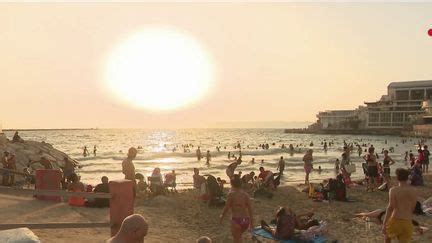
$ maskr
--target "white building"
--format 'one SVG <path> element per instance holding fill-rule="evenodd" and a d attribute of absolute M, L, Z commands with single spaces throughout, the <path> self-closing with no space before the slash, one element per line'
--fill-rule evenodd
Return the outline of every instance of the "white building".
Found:
<path fill-rule="evenodd" d="M 432 80 L 426 81 L 417 81 L 397 82 L 393 82 L 388 85 L 387 95 L 383 96 L 379 101 L 373 102 L 365 102 L 367 115 L 366 128 L 371 128 L 400 129 L 411 122 L 414 117 L 424 113 L 424 109 L 422 109 L 423 101 L 428 100 L 432 97 Z"/>
<path fill-rule="evenodd" d="M 319 112 L 317 116 L 317 117 L 322 129 L 339 128 L 340 128 L 341 124 L 348 122 L 353 119 L 356 118 L 356 114 L 355 110 L 327 110 L 329 111 Z"/>

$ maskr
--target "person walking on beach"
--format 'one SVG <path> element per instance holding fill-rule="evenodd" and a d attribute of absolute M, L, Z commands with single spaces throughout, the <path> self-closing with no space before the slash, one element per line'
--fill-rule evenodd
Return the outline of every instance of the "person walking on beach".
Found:
<path fill-rule="evenodd" d="M 201 161 L 202 156 L 201 151 L 199 145 L 196 151 L 197 160 L 200 161 Z"/>
<path fill-rule="evenodd" d="M 227 196 L 227 201 L 220 217 L 220 223 L 222 224 L 224 218 L 229 209 L 232 215 L 231 222 L 231 233 L 233 237 L 235 243 L 242 243 L 242 234 L 248 229 L 252 229 L 253 225 L 253 215 L 252 208 L 250 200 L 249 195 L 242 190 L 242 182 L 239 176 L 235 175 L 231 180 L 231 190 Z"/>
<path fill-rule="evenodd" d="M 135 169 L 133 161 L 134 158 L 135 160 L 138 151 L 137 150 L 135 147 L 131 147 L 128 151 L 127 158 L 123 160 L 122 165 L 122 172 L 125 176 L 125 179 L 130 180 L 132 181 L 134 185 L 133 187 L 134 197 L 136 194 L 136 186 L 135 173 Z"/>
<path fill-rule="evenodd" d="M 209 165 L 210 164 L 211 156 L 210 152 L 211 151 L 207 150 L 206 157 L 206 164 Z"/>
<path fill-rule="evenodd" d="M 95 157 L 97 153 L 97 149 L 96 145 L 94 145 L 93 152 L 94 157 Z"/>
<path fill-rule="evenodd" d="M 367 191 L 369 191 L 369 189 L 372 193 L 375 189 L 375 179 L 378 175 L 378 166 L 377 159 L 374 148 L 372 145 L 368 150 L 368 154 L 363 157 L 367 164 L 367 169 L 369 180 L 368 186 L 367 187 Z"/>
<path fill-rule="evenodd" d="M 313 168 L 312 161 L 313 163 L 313 151 L 312 149 L 308 149 L 305 155 L 303 156 L 304 168 L 306 174 L 305 177 L 305 184 L 308 185 L 309 183 L 309 175 Z"/>
<path fill-rule="evenodd" d="M 413 230 L 412 220 L 413 212 L 416 206 L 417 196 L 415 189 L 408 184 L 409 171 L 400 167 L 396 171 L 398 186 L 391 188 L 389 192 L 389 201 L 383 223 L 382 232 L 385 236 L 385 242 L 388 243 L 397 238 L 399 242 L 403 243 L 411 241 Z"/>
<path fill-rule="evenodd" d="M 283 175 L 284 170 L 285 166 L 285 162 L 283 156 L 281 156 L 279 161 L 278 164 L 278 168 L 277 168 L 279 171 L 280 175 Z"/>

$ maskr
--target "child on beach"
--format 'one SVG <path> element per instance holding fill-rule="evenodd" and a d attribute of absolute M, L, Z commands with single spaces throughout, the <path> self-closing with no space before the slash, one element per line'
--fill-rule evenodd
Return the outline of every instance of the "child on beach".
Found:
<path fill-rule="evenodd" d="M 85 192 L 85 187 L 83 183 L 79 181 L 81 180 L 80 179 L 77 174 L 74 173 L 69 176 L 69 180 L 72 182 L 68 185 L 68 191 L 77 192 Z M 72 206 L 84 206 L 85 202 L 85 199 L 82 197 L 78 197 L 72 196 L 74 197 L 69 197 L 68 203 Z"/>
<path fill-rule="evenodd" d="M 222 213 L 220 216 L 220 223 L 222 224 L 224 218 L 229 209 L 232 215 L 231 224 L 231 232 L 235 243 L 242 243 L 242 235 L 247 229 L 251 229 L 253 225 L 253 215 L 252 208 L 250 200 L 249 195 L 241 189 L 242 185 L 241 179 L 238 175 L 234 175 L 231 181 L 231 190 L 227 196 L 227 201 Z"/>
<path fill-rule="evenodd" d="M 135 178 L 138 180 L 137 185 L 138 192 L 142 192 L 146 193 L 147 192 L 148 184 L 145 182 L 144 177 L 141 173 L 136 173 Z"/>

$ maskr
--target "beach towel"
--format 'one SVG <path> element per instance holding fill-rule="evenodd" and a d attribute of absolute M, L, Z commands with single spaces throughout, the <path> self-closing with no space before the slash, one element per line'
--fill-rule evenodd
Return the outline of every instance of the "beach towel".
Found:
<path fill-rule="evenodd" d="M 307 230 L 296 230 L 296 232 L 292 240 L 279 240 L 274 238 L 271 233 L 268 232 L 263 229 L 259 226 L 255 227 L 252 231 L 252 235 L 256 237 L 261 237 L 267 239 L 273 240 L 274 242 L 287 243 L 302 243 L 306 242 L 317 243 L 322 243 L 326 242 L 324 235 L 327 231 L 327 223 L 324 221 L 320 221 L 320 226 L 314 226 L 310 228 Z M 271 227 L 276 227 L 273 225 L 271 225 Z"/>

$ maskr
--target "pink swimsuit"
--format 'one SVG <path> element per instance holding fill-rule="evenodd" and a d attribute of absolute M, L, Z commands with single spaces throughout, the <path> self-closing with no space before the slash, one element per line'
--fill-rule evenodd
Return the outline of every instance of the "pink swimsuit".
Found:
<path fill-rule="evenodd" d="M 242 231 L 243 232 L 247 230 L 249 226 L 250 222 L 250 219 L 247 217 L 232 217 L 232 222 L 238 225 Z"/>

